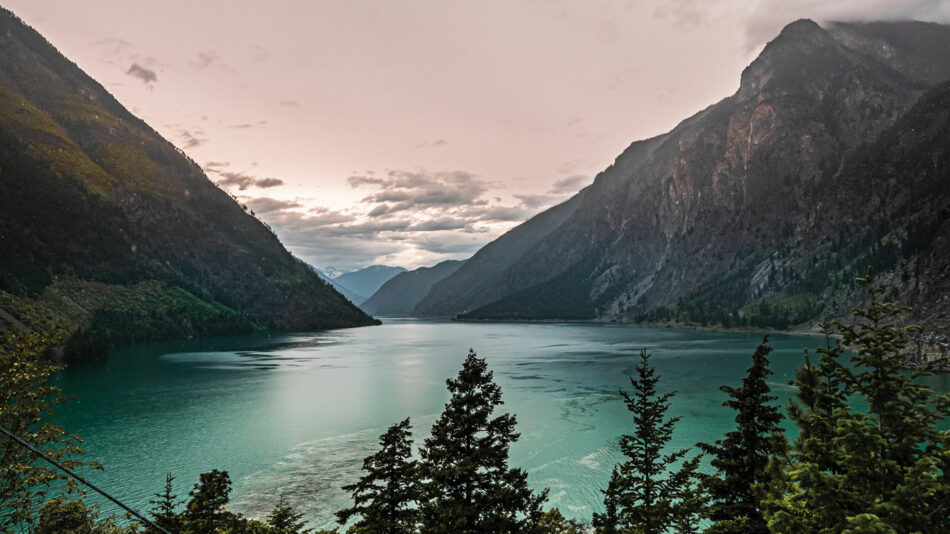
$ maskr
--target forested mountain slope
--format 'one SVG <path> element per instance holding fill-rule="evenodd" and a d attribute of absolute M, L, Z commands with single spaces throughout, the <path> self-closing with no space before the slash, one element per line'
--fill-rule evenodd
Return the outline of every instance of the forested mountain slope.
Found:
<path fill-rule="evenodd" d="M 200 167 L 116 101 L 107 91 L 11 13 L 0 8 L 0 251 L 0 329 L 58 327 L 61 335 L 71 338 L 67 357 L 99 353 L 107 344 L 160 338 L 241 332 L 256 329 L 310 329 L 373 324 L 374 320 L 348 302 L 285 249 L 271 231 L 206 178 Z"/>

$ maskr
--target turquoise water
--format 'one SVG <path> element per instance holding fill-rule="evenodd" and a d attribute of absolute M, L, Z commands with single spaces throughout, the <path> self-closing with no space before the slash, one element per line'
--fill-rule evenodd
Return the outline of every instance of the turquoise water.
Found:
<path fill-rule="evenodd" d="M 349 504 L 340 487 L 357 479 L 362 458 L 376 450 L 377 438 L 389 425 L 411 415 L 419 445 L 447 399 L 445 379 L 456 374 L 470 347 L 486 359 L 504 393 L 505 409 L 516 414 L 521 438 L 511 449 L 512 463 L 526 469 L 533 488 L 550 488 L 549 506 L 558 506 L 566 516 L 587 520 L 600 509 L 601 491 L 619 457 L 617 438 L 630 429 L 631 420 L 616 391 L 627 386 L 642 347 L 650 351 L 661 378 L 660 390 L 677 390 L 670 413 L 682 417 L 674 437 L 676 447 L 688 447 L 699 441 L 713 441 L 731 428 L 733 414 L 721 406 L 723 384 L 738 385 L 762 336 L 758 334 L 589 324 L 507 324 L 432 322 L 393 319 L 378 327 L 305 334 L 259 336 L 154 344 L 116 350 L 102 363 L 68 368 L 56 377 L 64 392 L 79 398 L 61 408 L 56 421 L 84 437 L 86 457 L 102 462 L 106 471 L 88 472 L 90 480 L 143 510 L 152 494 L 162 490 L 166 471 L 177 477 L 175 492 L 185 498 L 200 473 L 216 468 L 229 471 L 234 482 L 231 510 L 262 518 L 282 495 L 308 518 L 311 528 L 333 527 L 333 512 Z M 786 383 L 802 360 L 802 348 L 823 343 L 823 338 L 773 335 L 772 388 L 784 399 L 792 392 Z M 112 505 L 102 504 L 103 512 L 113 513 Z"/>

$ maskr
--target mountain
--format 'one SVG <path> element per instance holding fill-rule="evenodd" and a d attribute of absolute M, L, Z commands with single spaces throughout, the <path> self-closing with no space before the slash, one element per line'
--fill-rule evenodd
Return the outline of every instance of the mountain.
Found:
<path fill-rule="evenodd" d="M 448 260 L 431 267 L 424 267 L 411 271 L 399 273 L 384 284 L 367 300 L 361 304 L 361 308 L 368 313 L 375 315 L 392 316 L 411 316 L 415 307 L 429 292 L 433 285 L 456 272 L 466 262 L 462 261 Z"/>
<path fill-rule="evenodd" d="M 481 249 L 451 276 L 435 284 L 430 291 L 413 310 L 413 315 L 428 316 L 450 316 L 485 305 L 504 295 L 504 289 L 493 285 L 500 275 L 520 258 L 523 253 L 533 247 L 572 216 L 583 200 L 584 190 L 569 200 L 545 211 L 504 234 Z"/>
<path fill-rule="evenodd" d="M 365 300 L 364 296 L 356 294 L 345 287 L 337 283 L 327 271 L 310 266 L 313 271 L 324 281 L 334 288 L 339 293 L 352 303 L 356 304 Z M 343 271 L 339 271 L 339 274 L 343 274 Z"/>
<path fill-rule="evenodd" d="M 361 304 L 371 296 L 385 283 L 395 276 L 406 271 L 406 269 L 401 267 L 393 267 L 381 265 L 374 265 L 355 271 L 345 273 L 338 276 L 333 279 L 332 283 L 345 289 L 355 296 L 359 300 L 353 300 L 354 303 Z"/>
<path fill-rule="evenodd" d="M 374 324 L 374 320 L 346 300 L 285 249 L 273 233 L 230 196 L 210 182 L 196 163 L 122 106 L 105 89 L 9 11 L 0 10 L 0 170 L 0 329 L 55 329 L 67 342 L 67 359 L 100 355 L 109 344 L 167 338 L 245 332 L 263 329 L 302 330 Z"/>
<path fill-rule="evenodd" d="M 471 262 L 435 287 L 416 310 L 427 314 L 459 314 L 473 318 L 592 318 L 787 327 L 844 309 L 854 296 L 851 280 L 870 263 L 887 276 L 921 287 L 939 287 L 948 262 L 937 254 L 946 231 L 947 175 L 942 115 L 933 113 L 950 76 L 950 27 L 918 22 L 831 24 L 826 29 L 807 19 L 789 24 L 742 73 L 737 92 L 680 123 L 668 133 L 632 144 L 582 192 L 557 209 L 571 214 L 520 247 L 507 248 L 492 264 Z M 949 305 L 933 302 L 925 318 L 932 327 L 945 319 Z M 473 260 L 514 235 L 528 233 L 529 221 L 479 251 Z M 476 265 L 483 269 L 474 291 L 463 280 Z"/>

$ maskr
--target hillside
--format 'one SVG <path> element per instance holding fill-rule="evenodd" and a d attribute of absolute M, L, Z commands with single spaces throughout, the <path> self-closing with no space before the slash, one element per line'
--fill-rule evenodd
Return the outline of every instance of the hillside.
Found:
<path fill-rule="evenodd" d="M 341 274 L 332 279 L 333 284 L 350 292 L 347 296 L 352 295 L 356 298 L 353 302 L 359 305 L 372 296 L 385 283 L 398 274 L 406 272 L 406 268 L 381 265 L 373 265 L 361 269 Z"/>
<path fill-rule="evenodd" d="M 464 265 L 464 261 L 447 260 L 430 267 L 423 267 L 410 271 L 399 273 L 384 284 L 367 300 L 361 304 L 361 308 L 370 314 L 388 316 L 407 316 L 412 315 L 414 308 L 429 292 L 433 285 L 451 275 Z"/>
<path fill-rule="evenodd" d="M 207 179 L 200 167 L 116 101 L 103 87 L 56 51 L 45 39 L 6 10 L 0 12 L 0 176 L 0 329 L 57 328 L 69 342 L 66 357 L 72 359 L 100 355 L 108 345 L 153 339 L 244 332 L 262 329 L 301 330 L 374 324 L 374 320 L 348 302 L 285 250 L 272 232 Z"/>
<path fill-rule="evenodd" d="M 827 30 L 806 19 L 788 25 L 742 74 L 738 92 L 685 120 L 668 133 L 632 145 L 578 197 L 553 210 L 575 203 L 570 216 L 529 246 L 511 249 L 479 283 L 480 300 L 474 301 L 461 282 L 462 270 L 437 285 L 423 303 L 431 301 L 438 288 L 459 287 L 458 291 L 439 291 L 440 308 L 417 307 L 418 312 L 479 318 L 591 318 L 784 327 L 807 322 L 846 307 L 853 298 L 850 280 L 867 265 L 930 288 L 946 275 L 946 260 L 938 260 L 949 169 L 941 166 L 945 148 L 919 132 L 941 131 L 940 116 L 920 111 L 941 99 L 939 82 L 950 79 L 950 27 L 912 22 L 831 25 Z M 933 327 L 946 315 L 948 304 L 928 306 L 924 320 Z M 919 221 L 927 221 L 935 229 L 923 237 L 916 237 Z M 883 216 L 879 204 L 901 215 L 897 221 Z M 530 221 L 509 233 L 524 232 Z M 497 246 L 501 238 L 475 255 Z"/>
<path fill-rule="evenodd" d="M 498 298 L 492 283 L 524 253 L 543 239 L 562 224 L 572 215 L 582 201 L 584 192 L 582 191 L 567 201 L 549 209 L 507 232 L 481 249 L 451 276 L 435 284 L 430 291 L 413 310 L 413 315 L 449 316 L 487 304 Z"/>

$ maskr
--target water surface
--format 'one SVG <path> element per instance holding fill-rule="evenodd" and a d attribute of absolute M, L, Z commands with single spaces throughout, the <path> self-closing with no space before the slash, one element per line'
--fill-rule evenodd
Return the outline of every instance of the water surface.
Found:
<path fill-rule="evenodd" d="M 549 506 L 558 506 L 566 516 L 587 520 L 598 510 L 612 466 L 620 459 L 617 438 L 631 428 L 631 419 L 616 391 L 628 387 L 641 348 L 650 351 L 661 378 L 660 390 L 677 390 L 670 413 L 679 417 L 673 447 L 688 447 L 700 441 L 713 441 L 732 428 L 733 413 L 721 406 L 725 396 L 719 389 L 722 384 L 739 385 L 762 334 L 595 324 L 505 324 L 437 322 L 392 319 L 382 326 L 317 333 L 242 337 L 154 344 L 114 350 L 106 362 L 69 368 L 56 377 L 61 388 L 79 399 L 61 408 L 56 420 L 85 439 L 86 457 L 100 461 L 107 470 L 88 474 L 91 480 L 144 510 L 151 495 L 162 489 L 166 471 L 177 477 L 175 492 L 185 498 L 201 471 L 227 469 L 235 483 L 230 508 L 253 517 L 264 517 L 281 494 L 308 518 L 311 528 L 333 527 L 333 512 L 349 504 L 340 486 L 357 480 L 363 457 L 376 451 L 378 436 L 391 424 L 411 416 L 419 445 L 448 398 L 445 379 L 456 374 L 470 347 L 486 359 L 504 393 L 504 409 L 516 414 L 521 438 L 511 449 L 512 463 L 526 469 L 533 488 L 550 488 Z M 823 338 L 772 335 L 772 388 L 784 399 L 792 392 L 786 383 L 802 360 L 802 348 L 823 343 Z"/>

